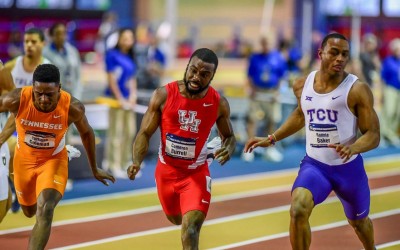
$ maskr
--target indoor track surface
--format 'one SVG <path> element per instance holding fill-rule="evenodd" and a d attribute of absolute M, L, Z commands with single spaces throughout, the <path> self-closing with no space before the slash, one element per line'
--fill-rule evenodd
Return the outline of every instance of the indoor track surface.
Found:
<path fill-rule="evenodd" d="M 72 192 L 67 192 L 63 200 L 56 209 L 51 236 L 46 249 L 141 249 L 181 249 L 180 236 L 180 227 L 170 224 L 165 217 L 159 204 L 152 179 L 155 161 L 148 161 L 143 171 L 143 176 L 134 182 L 120 179 L 109 187 L 102 187 L 100 183 L 92 180 L 77 180 Z M 298 169 L 298 164 L 303 154 L 301 149 L 285 150 L 285 160 L 281 163 L 270 163 L 259 158 L 253 163 L 244 163 L 238 157 L 222 167 L 215 163 L 209 168 L 214 176 L 212 191 L 213 197 L 208 216 L 203 226 L 200 237 L 200 249 L 273 249 L 280 250 L 291 249 L 288 235 L 289 219 L 290 190 Z M 400 149 L 379 151 L 365 156 L 366 169 L 370 180 L 371 196 L 371 208 L 370 215 L 374 224 L 377 249 L 395 250 L 400 248 Z M 353 230 L 348 224 L 341 205 L 336 196 L 332 194 L 326 201 L 315 208 L 311 217 L 312 237 L 311 249 L 360 250 L 362 246 Z M 13 250 L 26 249 L 29 237 L 35 218 L 28 219 L 20 212 L 16 214 L 9 213 L 0 226 L 0 250 Z"/>

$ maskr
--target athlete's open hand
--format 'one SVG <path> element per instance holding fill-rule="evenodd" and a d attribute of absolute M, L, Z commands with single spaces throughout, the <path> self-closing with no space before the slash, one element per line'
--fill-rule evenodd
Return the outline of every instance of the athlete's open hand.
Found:
<path fill-rule="evenodd" d="M 131 180 L 135 180 L 136 175 L 139 173 L 140 169 L 140 165 L 138 165 L 134 163 L 135 164 L 130 165 L 127 170 L 127 174 L 129 179 Z"/>
<path fill-rule="evenodd" d="M 96 173 L 94 173 L 94 177 L 99 181 L 103 183 L 104 185 L 109 186 L 109 183 L 105 180 L 109 180 L 113 183 L 115 182 L 115 178 L 111 175 L 102 169 L 98 167 Z"/>
<path fill-rule="evenodd" d="M 342 144 L 329 144 L 328 147 L 331 148 L 335 149 L 336 151 L 339 155 L 341 159 L 344 159 L 343 163 L 347 162 L 352 156 L 356 154 L 350 147 Z"/>
<path fill-rule="evenodd" d="M 216 150 L 214 156 L 217 161 L 222 165 L 223 165 L 228 161 L 229 161 L 231 157 L 229 151 L 226 147 L 221 147 L 220 149 Z"/>
<path fill-rule="evenodd" d="M 250 139 L 249 139 L 246 144 L 244 148 L 244 152 L 247 153 L 251 153 L 255 148 L 260 147 L 268 147 L 273 145 L 268 137 L 254 137 Z"/>

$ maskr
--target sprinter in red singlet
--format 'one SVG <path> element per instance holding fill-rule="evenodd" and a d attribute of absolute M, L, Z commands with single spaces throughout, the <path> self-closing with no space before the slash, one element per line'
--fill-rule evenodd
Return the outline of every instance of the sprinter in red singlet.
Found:
<path fill-rule="evenodd" d="M 215 122 L 222 141 L 221 148 L 215 152 L 215 158 L 222 166 L 230 159 L 235 149 L 236 142 L 230 119 L 230 109 L 227 100 L 209 85 L 215 74 L 218 64 L 218 59 L 214 52 L 205 48 L 195 50 L 190 59 L 183 80 L 172 82 L 155 90 L 152 97 L 147 111 L 144 116 L 140 130 L 133 145 L 133 163 L 127 170 L 129 178 L 133 181 L 140 168 L 141 164 L 148 150 L 150 138 L 159 126 L 161 133 L 161 143 L 158 163 L 156 169 L 155 176 L 159 199 L 168 220 L 177 225 L 182 225 L 181 236 L 183 249 L 198 249 L 200 230 L 207 214 L 211 198 L 211 180 L 207 160 L 207 142 Z"/>

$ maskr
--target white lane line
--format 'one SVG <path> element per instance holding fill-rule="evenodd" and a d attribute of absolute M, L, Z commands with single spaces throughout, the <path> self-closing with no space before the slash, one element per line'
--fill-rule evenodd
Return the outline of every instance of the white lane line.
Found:
<path fill-rule="evenodd" d="M 120 235 L 114 237 L 104 238 L 100 240 L 90 241 L 83 243 L 70 245 L 58 248 L 54 248 L 58 250 L 65 249 L 73 249 L 112 242 L 118 240 L 122 240 L 154 234 L 167 232 L 175 230 L 180 230 L 180 227 L 176 226 L 171 227 L 165 227 L 156 229 L 133 233 Z M 287 211 L 288 211 L 291 205 L 285 205 L 276 207 L 265 209 L 240 214 L 213 219 L 204 222 L 204 226 L 211 225 L 245 219 L 260 216 Z M 400 185 L 393 186 L 387 187 L 371 190 L 371 195 L 377 195 L 400 191 Z M 383 216 L 388 216 L 392 213 L 400 213 L 400 209 L 391 210 L 371 215 L 371 219 L 378 215 Z M 324 202 L 324 204 L 339 202 L 338 198 L 336 196 L 332 197 L 328 197 Z M 318 227 L 314 227 L 318 230 L 324 230 L 318 228 L 323 228 L 326 226 L 320 226 Z M 331 224 L 341 223 L 340 222 L 336 222 Z"/>
<path fill-rule="evenodd" d="M 110 213 L 98 215 L 80 218 L 77 218 L 65 220 L 54 222 L 52 223 L 53 227 L 68 225 L 72 224 L 76 224 L 89 222 L 101 220 L 121 217 L 126 216 L 141 214 L 157 211 L 161 211 L 161 205 L 156 205 L 158 206 L 154 206 L 143 208 L 131 210 L 119 212 Z M 32 226 L 25 226 L 27 227 L 22 227 L 11 229 L 4 230 L 0 230 L 0 235 L 15 233 L 19 232 L 28 231 L 32 229 Z"/>
<path fill-rule="evenodd" d="M 65 225 L 82 223 L 101 220 L 133 215 L 141 214 L 158 211 L 162 210 L 161 205 L 156 205 L 158 206 L 154 206 L 136 209 L 118 212 L 109 213 L 87 217 L 77 218 L 59 221 L 52 223 L 53 227 L 61 226 Z M 281 186 L 277 187 L 274 187 L 245 192 L 236 193 L 234 194 L 222 195 L 212 199 L 212 202 L 219 202 L 250 197 L 252 197 L 283 192 L 290 190 L 290 186 Z M 13 229 L 4 230 L 0 230 L 0 235 L 21 232 L 31 230 L 33 226 L 26 226 Z"/>
<path fill-rule="evenodd" d="M 235 248 L 252 244 L 267 241 L 290 236 L 289 235 L 289 232 L 283 232 L 285 233 L 281 233 L 262 237 L 256 238 L 249 240 L 235 243 L 226 245 L 219 246 L 215 248 L 211 248 L 206 250 L 217 250 Z M 346 220 L 336 222 L 314 227 L 311 228 L 312 232 L 322 231 L 348 225 L 348 221 Z M 371 213 L 370 218 L 375 219 L 387 217 L 400 214 L 400 209 L 392 209 L 394 210 L 390 210 L 378 213 L 372 214 Z M 379 250 L 379 246 L 377 246 L 378 248 Z"/>
<path fill-rule="evenodd" d="M 222 185 L 224 184 L 246 182 L 253 180 L 271 179 L 288 176 L 289 175 L 296 175 L 298 171 L 298 167 L 294 167 L 289 169 L 279 170 L 268 172 L 256 173 L 244 175 L 228 177 L 219 178 L 213 180 L 214 185 Z M 74 204 L 78 203 L 106 200 L 122 198 L 127 198 L 127 196 L 133 196 L 149 194 L 156 192 L 156 188 L 152 187 L 152 188 L 141 189 L 132 191 L 116 192 L 118 193 L 100 195 L 64 200 L 60 201 L 60 205 Z M 399 162 L 400 154 L 393 154 L 389 155 L 381 156 L 374 157 L 364 158 L 366 164 L 373 164 L 378 166 L 381 163 Z M 382 172 L 383 176 L 388 176 L 394 174 L 400 174 L 398 169 L 391 169 L 387 170 L 384 170 L 371 173 L 368 174 L 369 177 L 373 176 L 382 177 L 377 174 Z M 384 175 L 385 173 L 388 175 Z"/>
<path fill-rule="evenodd" d="M 377 245 L 376 246 L 377 249 L 386 248 L 398 245 L 400 246 L 400 240 L 397 241 L 389 242 L 383 244 Z"/>
<path fill-rule="evenodd" d="M 123 211 L 119 212 L 108 213 L 99 215 L 77 218 L 53 222 L 53 227 L 67 225 L 77 223 L 82 223 L 94 221 L 133 215 L 141 214 L 158 211 L 162 210 L 160 205 Z M 212 202 L 219 202 L 265 195 L 270 194 L 274 194 L 282 192 L 289 192 L 291 188 L 291 184 L 289 185 L 285 185 L 254 190 L 255 191 L 247 191 L 225 195 L 215 196 L 215 198 L 212 198 Z M 384 170 L 369 175 L 369 179 L 378 178 L 400 174 L 396 169 L 396 171 L 390 170 Z M 32 226 L 26 226 L 10 229 L 4 230 L 0 230 L 0 235 L 2 235 L 32 230 Z M 140 192 L 136 192 L 135 194 L 147 194 L 156 191 L 151 189 L 147 189 Z M 126 198 L 126 196 L 119 193 L 110 196 L 121 198 Z M 106 199 L 104 196 L 100 200 Z"/>

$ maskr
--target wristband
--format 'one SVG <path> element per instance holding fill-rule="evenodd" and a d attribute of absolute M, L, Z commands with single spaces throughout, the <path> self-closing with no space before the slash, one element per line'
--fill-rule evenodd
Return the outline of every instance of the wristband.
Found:
<path fill-rule="evenodd" d="M 271 144 L 274 145 L 275 145 L 276 140 L 275 140 L 274 136 L 275 137 L 274 135 L 268 135 L 268 138 Z"/>

